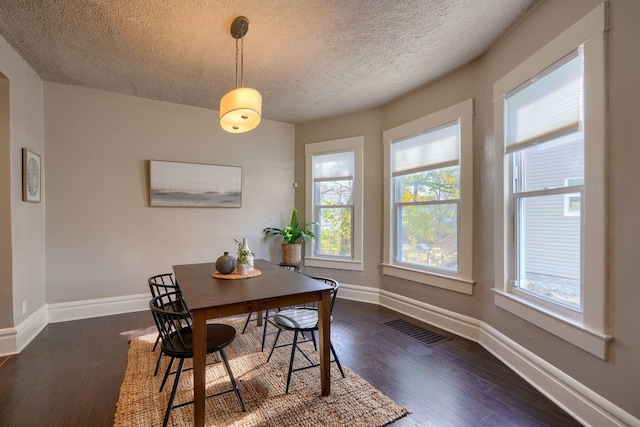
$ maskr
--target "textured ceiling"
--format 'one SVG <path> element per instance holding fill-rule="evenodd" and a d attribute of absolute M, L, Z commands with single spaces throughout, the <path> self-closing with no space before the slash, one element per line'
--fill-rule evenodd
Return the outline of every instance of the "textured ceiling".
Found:
<path fill-rule="evenodd" d="M 298 123 L 349 113 L 378 106 L 427 83 L 479 57 L 523 17 L 538 0 L 246 0 L 1 0 L 0 5 L 0 33 L 44 80 L 218 110 L 220 97 L 235 87 L 235 41 L 230 34 L 230 25 L 235 17 L 245 15 L 251 23 L 244 41 L 244 85 L 258 89 L 263 95 L 263 118 Z"/>

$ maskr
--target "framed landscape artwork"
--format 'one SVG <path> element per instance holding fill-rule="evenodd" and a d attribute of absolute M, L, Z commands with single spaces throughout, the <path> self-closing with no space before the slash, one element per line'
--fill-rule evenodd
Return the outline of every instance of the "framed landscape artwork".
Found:
<path fill-rule="evenodd" d="M 242 196 L 241 175 L 241 167 L 150 160 L 150 207 L 241 207 Z"/>
<path fill-rule="evenodd" d="M 22 151 L 23 163 L 23 201 L 28 202 L 39 203 L 41 200 L 41 159 L 39 155 L 24 147 Z"/>

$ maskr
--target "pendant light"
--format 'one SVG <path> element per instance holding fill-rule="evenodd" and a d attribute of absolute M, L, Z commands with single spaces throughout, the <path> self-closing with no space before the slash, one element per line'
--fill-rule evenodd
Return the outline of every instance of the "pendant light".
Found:
<path fill-rule="evenodd" d="M 220 104 L 220 125 L 226 131 L 232 133 L 240 133 L 247 132 L 257 127 L 261 120 L 262 99 L 261 95 L 257 90 L 243 86 L 243 39 L 248 30 L 249 21 L 245 16 L 235 18 L 231 26 L 231 36 L 236 39 L 236 89 L 232 90 L 222 97 Z"/>

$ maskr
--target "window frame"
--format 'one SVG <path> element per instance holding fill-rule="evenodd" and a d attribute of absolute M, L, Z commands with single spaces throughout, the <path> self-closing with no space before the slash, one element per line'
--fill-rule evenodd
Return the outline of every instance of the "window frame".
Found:
<path fill-rule="evenodd" d="M 304 262 L 306 266 L 356 271 L 363 271 L 363 158 L 364 136 L 351 137 L 305 144 L 305 222 L 315 222 L 317 213 L 313 161 L 314 155 L 326 154 L 344 151 L 352 151 L 354 156 L 353 187 L 352 240 L 352 257 L 316 255 L 316 248 L 317 242 L 308 239 L 305 245 L 305 255 Z"/>
<path fill-rule="evenodd" d="M 609 334 L 606 314 L 607 298 L 607 262 L 606 159 L 606 54 L 607 4 L 603 3 L 593 10 L 494 83 L 493 91 L 494 107 L 494 131 L 496 140 L 495 249 L 495 261 L 496 281 L 494 289 L 494 303 L 499 307 L 607 361 L 608 345 L 614 338 Z M 513 238 L 514 229 L 513 204 L 510 195 L 510 157 L 505 149 L 504 100 L 508 93 L 554 64 L 579 46 L 584 47 L 584 89 L 585 109 L 584 113 L 585 181 L 582 203 L 583 263 L 583 316 L 571 316 L 549 304 L 526 297 L 514 290 L 511 279 L 514 266 L 513 257 L 515 253 Z"/>
<path fill-rule="evenodd" d="M 473 234 L 472 232 L 473 214 L 473 99 L 469 99 L 383 132 L 384 160 L 384 201 L 383 274 L 469 295 L 473 295 L 472 262 Z M 414 268 L 404 263 L 400 263 L 395 260 L 396 244 L 396 204 L 394 198 L 391 156 L 393 142 L 421 133 L 436 129 L 452 122 L 458 122 L 460 129 L 459 163 L 460 167 L 460 196 L 458 204 L 458 273 L 440 269 L 428 269 Z"/>

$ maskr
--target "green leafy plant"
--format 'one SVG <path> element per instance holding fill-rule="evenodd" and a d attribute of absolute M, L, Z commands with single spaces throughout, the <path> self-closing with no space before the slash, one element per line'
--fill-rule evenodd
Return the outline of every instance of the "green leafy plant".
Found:
<path fill-rule="evenodd" d="M 301 226 L 299 224 L 297 218 L 297 209 L 294 208 L 292 212 L 291 221 L 289 226 L 282 228 L 267 227 L 267 228 L 262 229 L 267 239 L 274 236 L 282 236 L 284 244 L 292 244 L 296 243 L 300 240 L 310 239 L 314 239 L 317 237 L 310 228 L 316 222 L 310 222 Z"/>
<path fill-rule="evenodd" d="M 251 256 L 255 256 L 255 255 L 252 251 L 242 249 L 243 243 L 242 241 L 237 241 L 239 240 L 235 239 L 234 240 L 238 247 L 237 256 L 236 260 L 237 264 L 248 264 L 248 257 Z"/>

